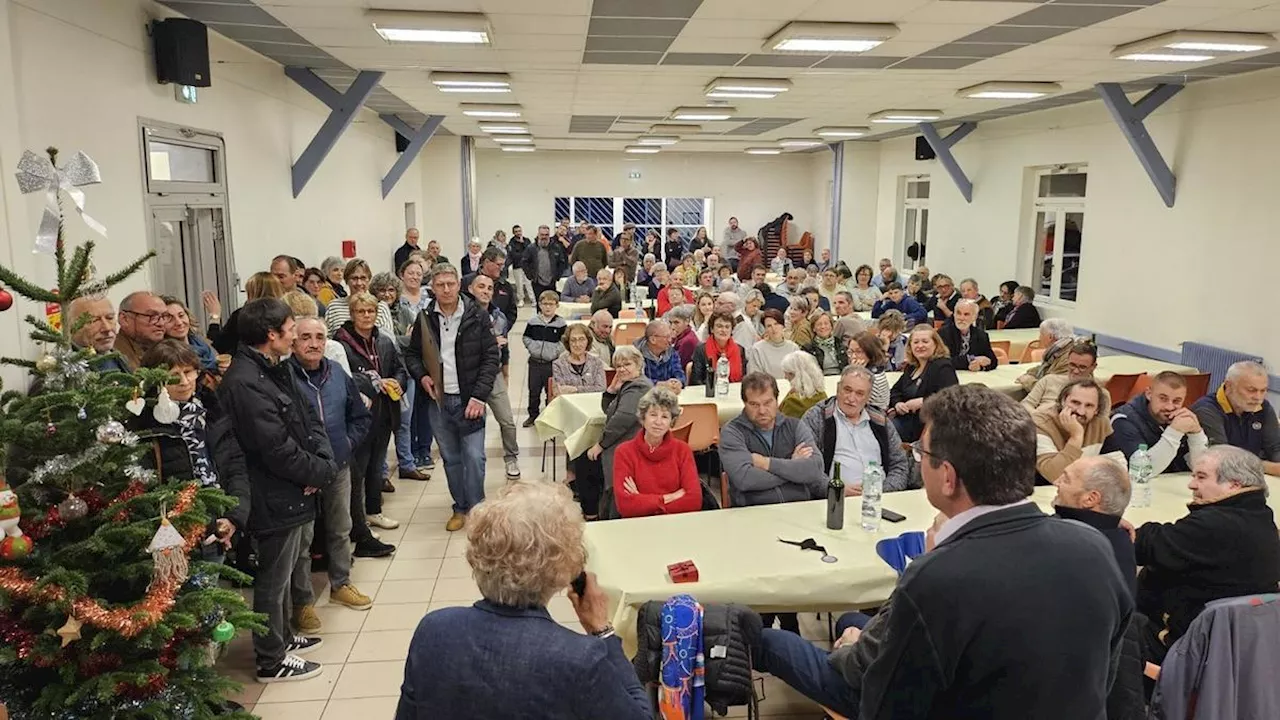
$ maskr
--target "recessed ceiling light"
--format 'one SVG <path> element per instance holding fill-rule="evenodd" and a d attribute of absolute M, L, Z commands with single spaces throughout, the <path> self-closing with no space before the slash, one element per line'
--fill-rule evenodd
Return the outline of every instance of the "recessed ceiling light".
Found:
<path fill-rule="evenodd" d="M 782 150 L 780 147 L 749 147 L 744 151 L 748 154 L 759 155 L 776 155 L 781 154 Z"/>
<path fill-rule="evenodd" d="M 1060 92 L 1061 88 L 1060 84 L 1049 82 L 1012 82 L 992 81 L 968 87 L 958 91 L 957 96 L 962 98 L 979 99 L 1032 99 Z"/>
<path fill-rule="evenodd" d="M 443 12 L 427 12 L 388 10 L 367 10 L 366 17 L 373 25 L 376 32 L 389 42 L 407 42 L 486 45 L 491 43 L 492 32 L 487 19 L 483 14 Z"/>
<path fill-rule="evenodd" d="M 674 145 L 681 139 L 677 136 L 669 135 L 645 135 L 637 138 L 637 143 L 641 145 L 661 146 Z"/>
<path fill-rule="evenodd" d="M 766 51 L 809 53 L 860 53 L 874 48 L 897 34 L 898 28 L 892 24 L 824 23 L 816 22 L 790 22 L 767 40 L 763 47 Z"/>
<path fill-rule="evenodd" d="M 696 124 L 683 124 L 659 123 L 651 126 L 650 133 L 655 134 L 686 135 L 692 135 L 701 132 L 701 126 Z"/>
<path fill-rule="evenodd" d="M 530 130 L 526 123 L 482 123 L 479 124 L 480 130 L 487 133 L 496 134 L 529 134 Z"/>
<path fill-rule="evenodd" d="M 509 145 L 501 147 L 502 152 L 533 152 L 537 149 L 531 145 Z"/>
<path fill-rule="evenodd" d="M 814 138 L 785 138 L 778 141 L 779 146 L 786 148 L 805 148 L 821 146 L 826 144 L 825 140 Z"/>
<path fill-rule="evenodd" d="M 731 119 L 736 112 L 736 108 L 725 106 L 716 106 L 698 107 L 681 107 L 672 112 L 671 118 L 677 120 L 700 121 L 721 121 Z"/>
<path fill-rule="evenodd" d="M 866 127 L 852 126 L 825 126 L 815 129 L 815 134 L 819 136 L 837 138 L 862 137 L 869 133 L 870 129 Z"/>
<path fill-rule="evenodd" d="M 941 118 L 942 112 L 934 110 L 885 110 L 872 114 L 869 118 L 872 123 L 913 123 L 933 121 Z"/>
<path fill-rule="evenodd" d="M 626 153 L 635 154 L 656 154 L 660 152 L 660 148 L 656 146 L 646 145 L 629 145 L 624 148 Z"/>
<path fill-rule="evenodd" d="M 1178 30 L 1116 47 L 1112 53 L 1112 58 L 1141 61 L 1184 62 L 1202 62 L 1214 59 L 1218 53 L 1243 53 L 1260 51 L 1273 47 L 1276 42 L 1274 35 L 1261 33 L 1194 31 Z"/>
<path fill-rule="evenodd" d="M 461 103 L 460 108 L 463 114 L 470 117 L 483 118 L 519 118 L 522 114 L 522 106 L 515 104 L 495 104 Z"/>
<path fill-rule="evenodd" d="M 532 138 L 528 136 L 508 135 L 500 135 L 489 139 L 495 142 L 503 145 L 510 144 L 529 144 L 534 142 Z"/>
<path fill-rule="evenodd" d="M 704 92 L 707 97 L 716 98 L 770 99 L 791 88 L 790 81 L 779 79 L 718 78 L 705 87 Z"/>
<path fill-rule="evenodd" d="M 508 75 L 501 73 L 470 73 L 448 72 L 432 72 L 429 77 L 431 82 L 435 85 L 440 92 L 455 93 L 510 93 L 510 79 Z"/>

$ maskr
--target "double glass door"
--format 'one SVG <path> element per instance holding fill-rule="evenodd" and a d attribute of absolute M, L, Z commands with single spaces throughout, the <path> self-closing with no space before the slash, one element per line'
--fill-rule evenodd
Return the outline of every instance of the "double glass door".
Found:
<path fill-rule="evenodd" d="M 202 293 L 207 290 L 215 293 L 221 302 L 224 318 L 239 305 L 225 228 L 226 210 L 224 205 L 175 205 L 151 207 L 152 237 L 157 256 L 153 262 L 153 287 L 158 293 L 182 299 L 190 310 L 193 325 L 203 331 L 207 326 L 209 319 L 202 302 Z"/>

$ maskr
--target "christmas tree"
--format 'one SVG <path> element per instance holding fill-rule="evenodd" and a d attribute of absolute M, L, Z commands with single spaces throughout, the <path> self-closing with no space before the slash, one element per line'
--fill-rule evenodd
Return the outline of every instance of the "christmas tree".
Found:
<path fill-rule="evenodd" d="M 145 410 L 145 398 L 170 380 L 165 369 L 98 373 L 92 368 L 106 356 L 73 345 L 72 336 L 89 318 L 65 318 L 60 327 L 30 315 L 31 337 L 47 349 L 37 361 L 4 357 L 3 362 L 31 368 L 42 388 L 36 395 L 8 389 L 0 397 L 0 639 L 0 699 L 14 720 L 33 718 L 94 719 L 252 717 L 249 713 L 225 711 L 223 697 L 237 687 L 212 667 L 217 647 L 241 629 L 262 629 L 260 617 L 249 612 L 240 593 L 219 586 L 219 578 L 242 583 L 249 579 L 229 566 L 196 560 L 192 555 L 206 539 L 209 521 L 236 504 L 235 499 L 186 477 L 160 481 L 139 463 L 151 444 L 127 430 L 122 421 Z M 27 152 L 17 172 L 21 190 L 45 194 L 46 208 L 35 247 L 51 253 L 56 268 L 57 290 L 48 290 L 0 265 L 0 283 L 34 302 L 63 303 L 104 292 L 143 268 L 151 253 L 101 280 L 94 278 L 91 240 L 66 253 L 62 199 L 68 196 L 90 229 L 105 231 L 85 213 L 82 186 L 98 182 L 96 165 L 81 152 L 59 168 L 55 149 L 46 158 Z"/>

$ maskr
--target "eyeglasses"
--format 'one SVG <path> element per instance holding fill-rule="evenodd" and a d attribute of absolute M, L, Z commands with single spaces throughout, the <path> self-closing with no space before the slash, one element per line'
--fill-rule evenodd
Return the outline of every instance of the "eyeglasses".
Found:
<path fill-rule="evenodd" d="M 913 458 L 916 463 L 921 463 L 926 455 L 940 461 L 943 459 L 938 455 L 936 454 L 924 449 L 922 445 L 922 441 L 917 441 L 910 444 Z"/>
<path fill-rule="evenodd" d="M 143 313 L 126 310 L 121 310 L 121 314 L 129 314 L 144 318 L 147 323 L 155 325 L 162 325 L 170 323 L 174 320 L 174 316 L 169 313 Z"/>

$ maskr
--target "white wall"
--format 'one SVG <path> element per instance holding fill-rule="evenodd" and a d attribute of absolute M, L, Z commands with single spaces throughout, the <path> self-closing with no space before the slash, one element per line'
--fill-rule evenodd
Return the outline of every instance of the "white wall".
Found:
<path fill-rule="evenodd" d="M 1146 125 L 1179 179 L 1175 208 L 1166 208 L 1130 148 L 1100 102 L 980 124 L 978 130 L 956 146 L 956 157 L 974 184 L 973 203 L 967 205 L 939 164 L 914 161 L 911 137 L 881 142 L 875 227 L 852 228 L 846 195 L 845 232 L 871 232 L 875 243 L 858 260 L 891 255 L 899 228 L 898 177 L 927 171 L 932 173 L 929 267 L 957 278 L 973 274 L 990 294 L 1002 280 L 1031 277 L 1028 168 L 1064 163 L 1087 163 L 1089 176 L 1078 301 L 1074 307 L 1048 308 L 1083 328 L 1173 350 L 1185 339 L 1280 358 L 1280 336 L 1269 331 L 1265 288 L 1273 286 L 1280 248 L 1275 241 L 1276 168 L 1280 166 L 1280 139 L 1275 132 L 1275 118 L 1280 117 L 1280 72 L 1268 71 L 1194 84 L 1148 118 Z"/>
<path fill-rule="evenodd" d="M 477 210 L 481 235 L 487 238 L 497 229 L 521 223 L 530 236 L 539 224 L 552 224 L 555 196 L 706 197 L 713 198 L 713 218 L 707 230 L 716 239 L 733 215 L 750 234 L 785 211 L 791 212 L 799 226 L 824 239 L 829 230 L 829 212 L 824 209 L 825 184 L 819 184 L 819 177 L 830 178 L 830 170 L 815 172 L 815 163 L 830 163 L 830 153 L 807 153 L 760 156 L 719 153 L 682 153 L 665 150 L 657 155 L 628 155 L 621 153 L 558 151 L 539 151 L 535 153 L 507 153 L 497 150 L 477 150 Z M 639 180 L 628 177 L 633 170 L 641 173 Z"/>
<path fill-rule="evenodd" d="M 0 47 L 6 56 L 0 63 L 0 105 L 16 104 L 17 128 L 9 126 L 0 112 L 0 154 L 6 193 L 17 190 L 11 180 L 19 151 L 56 145 L 66 154 L 81 149 L 99 164 L 104 183 L 86 189 L 88 211 L 108 228 L 109 239 L 101 242 L 96 265 L 105 272 L 147 250 L 138 119 L 147 118 L 220 133 L 224 136 L 234 254 L 242 277 L 264 268 L 272 256 L 286 252 L 318 264 L 325 256 L 339 254 L 342 239 L 356 239 L 359 253 L 380 269 L 389 267 L 391 251 L 403 241 L 405 201 L 419 201 L 419 217 L 424 214 L 422 168 L 412 166 L 386 201 L 381 198 L 380 179 L 396 160 L 392 130 L 366 110 L 348 130 L 297 199 L 292 198 L 290 168 L 327 116 L 329 110 L 286 78 L 278 65 L 210 32 L 213 86 L 200 91 L 198 105 L 183 105 L 174 100 L 172 87 L 156 84 L 146 27 L 150 19 L 168 14 L 159 6 L 140 0 L 2 0 L 8 20 L 8 34 L 0 33 Z M 20 207 L 26 229 L 0 237 L 1 259 L 48 284 L 53 277 L 47 258 L 29 254 L 41 205 L 30 195 Z M 129 291 L 147 285 L 144 272 L 112 294 L 117 300 Z M 75 220 L 71 240 L 87 239 L 87 230 Z M 8 346 L 13 328 L 0 322 L 0 341 Z M 423 233 L 433 231 L 431 216 Z"/>

